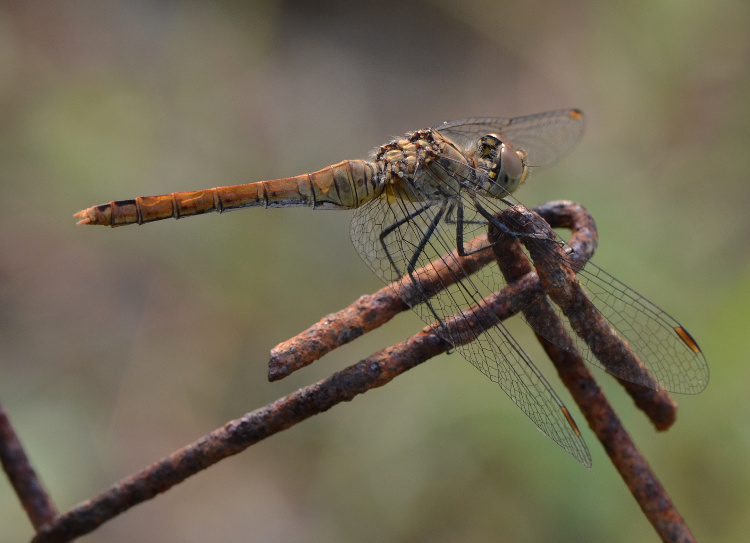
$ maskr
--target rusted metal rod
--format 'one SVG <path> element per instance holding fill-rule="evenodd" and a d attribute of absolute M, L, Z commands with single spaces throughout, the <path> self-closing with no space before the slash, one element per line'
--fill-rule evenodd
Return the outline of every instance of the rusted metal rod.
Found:
<path fill-rule="evenodd" d="M 36 474 L 7 415 L 5 408 L 0 403 L 0 462 L 32 524 L 37 530 L 42 526 L 52 521 L 58 514 L 49 496 Z"/>
<path fill-rule="evenodd" d="M 562 380 L 581 409 L 589 424 L 642 510 L 664 542 L 692 543 L 695 539 L 664 488 L 626 431 L 579 354 L 556 313 L 547 300 L 543 298 L 535 301 L 522 312 L 535 330 L 544 330 L 545 334 L 537 337 L 552 360 Z M 499 229 L 490 227 L 489 239 L 493 241 L 498 264 L 509 282 L 528 274 L 532 268 L 520 247 L 519 239 L 527 247 L 543 283 L 549 286 L 550 296 L 562 305 L 570 304 L 581 288 L 570 268 L 559 264 L 565 258 L 550 227 L 537 215 L 525 208 L 508 208 L 498 219 L 520 236 L 508 237 Z M 597 314 L 578 307 L 582 320 L 596 318 Z M 606 345 L 614 350 L 610 357 L 622 356 L 622 348 L 609 341 Z M 583 326 L 588 330 L 597 324 L 587 321 Z M 571 240 L 575 250 L 577 240 Z M 555 209 L 544 210 L 553 213 Z"/>
<path fill-rule="evenodd" d="M 594 354 L 600 356 L 604 364 L 619 365 L 628 364 L 632 368 L 640 368 L 641 373 L 648 374 L 641 362 L 603 320 L 581 289 L 577 281 L 573 281 L 569 289 L 575 292 L 580 306 L 571 310 L 570 303 L 563 292 L 552 288 L 549 278 L 554 272 L 553 267 L 559 268 L 561 258 L 556 258 L 554 262 L 547 260 L 547 278 L 544 291 L 557 303 L 565 305 L 570 315 L 569 319 L 577 333 L 585 337 L 588 333 L 588 341 L 595 344 Z M 569 228 L 572 232 L 568 245 L 573 251 L 564 255 L 564 260 L 571 265 L 562 267 L 570 281 L 573 268 L 580 269 L 591 258 L 597 242 L 596 228 L 593 218 L 582 205 L 570 201 L 554 201 L 533 208 L 533 212 L 545 220 L 534 220 L 534 224 L 540 228 L 542 233 L 549 232 L 549 227 Z M 658 431 L 665 431 L 675 422 L 677 405 L 668 392 L 660 387 L 649 388 L 624 379 L 615 377 L 634 401 L 637 407 L 647 415 Z M 537 244 L 534 249 L 534 238 L 527 238 L 527 248 L 531 244 L 541 262 L 546 262 L 540 255 L 547 252 L 548 243 Z M 656 384 L 655 380 L 646 378 L 642 380 Z"/>
<path fill-rule="evenodd" d="M 339 403 L 352 400 L 356 396 L 374 388 L 382 386 L 404 372 L 453 347 L 434 332 L 438 325 L 431 325 L 406 340 L 384 349 L 366 359 L 314 384 L 298 390 L 268 405 L 229 423 L 139 472 L 122 480 L 100 495 L 77 506 L 41 529 L 33 540 L 34 543 L 66 542 L 92 531 L 102 524 L 136 505 L 154 497 L 202 470 L 314 415 L 325 411 Z M 531 302 L 529 281 L 523 279 L 508 288 L 485 299 L 486 306 L 492 309 L 497 321 L 510 317 Z M 486 322 L 489 312 L 468 309 L 455 319 L 462 326 L 477 328 L 493 324 Z M 464 333 L 462 337 L 474 337 Z"/>
<path fill-rule="evenodd" d="M 539 272 L 532 271 L 515 235 L 506 241 L 492 237 L 494 245 L 469 257 L 457 258 L 463 268 L 473 271 L 497 258 L 510 283 L 507 287 L 485 299 L 481 305 L 492 312 L 468 309 L 455 318 L 456 324 L 479 331 L 522 311 L 534 329 L 546 331 L 540 339 L 555 363 L 559 373 L 636 499 L 664 541 L 692 542 L 692 536 L 664 490 L 606 402 L 596 382 L 582 363 L 556 314 L 547 304 L 543 285 L 552 290 L 550 276 L 562 269 L 566 292 L 574 290 L 576 258 L 587 259 L 596 244 L 596 231 L 586 211 L 569 202 L 556 202 L 536 209 L 554 226 L 572 227 L 572 254 L 554 256 L 547 238 L 552 233 L 548 226 L 537 224 L 528 210 L 508 209 L 506 219 L 512 221 L 513 227 L 507 228 L 526 244 Z M 92 530 L 135 505 L 152 498 L 207 467 L 299 422 L 376 387 L 382 386 L 405 371 L 452 347 L 436 333 L 438 325 L 431 325 L 406 340 L 384 349 L 364 360 L 312 385 L 303 388 L 229 423 L 139 472 L 124 479 L 103 493 L 42 526 L 33 541 L 37 543 L 71 540 Z M 318 358 L 327 352 L 386 322 L 397 313 L 409 307 L 402 297 L 416 300 L 417 292 L 409 281 L 402 281 L 362 298 L 341 312 L 328 316 L 306 332 L 273 350 L 277 370 L 271 370 L 271 378 L 278 379 Z M 666 393 L 636 387 L 646 395 L 635 400 L 658 425 L 674 419 L 674 404 Z M 457 276 L 455 270 L 434 265 L 416 272 L 421 285 L 419 292 L 435 292 Z M 562 308 L 568 303 L 564 293 L 549 293 Z M 519 225 L 528 220 L 529 235 L 523 235 Z M 474 334 L 453 334 L 457 337 L 474 338 Z M 593 333 L 597 338 L 606 332 L 599 328 Z M 484 247 L 486 239 L 481 237 L 474 241 Z"/>
<path fill-rule="evenodd" d="M 467 252 L 474 253 L 469 256 L 459 256 L 456 250 L 448 257 L 415 271 L 414 276 L 419 283 L 420 289 L 410 277 L 405 277 L 379 290 L 373 294 L 363 296 L 341 311 L 326 316 L 317 323 L 295 337 L 281 343 L 272 349 L 269 364 L 269 381 L 280 380 L 295 371 L 312 363 L 332 350 L 345 344 L 391 320 L 398 313 L 409 310 L 410 306 L 407 301 L 417 304 L 425 293 L 431 295 L 453 284 L 464 271 L 471 274 L 493 260 L 493 252 L 489 249 L 472 252 L 476 249 L 486 245 L 486 234 L 473 239 Z"/>
<path fill-rule="evenodd" d="M 409 307 L 404 300 L 413 300 L 418 293 L 414 283 L 408 278 L 404 278 L 369 295 L 363 296 L 341 311 L 328 315 L 306 330 L 272 349 L 269 365 L 269 380 L 278 380 L 301 368 L 310 364 L 332 350 L 347 343 L 387 322 L 401 311 L 406 311 Z M 590 214 L 581 205 L 568 201 L 555 201 L 533 209 L 554 227 L 570 228 L 572 233 L 569 243 L 574 252 L 565 258 L 575 266 L 582 267 L 592 255 L 597 243 L 596 227 Z M 455 251 L 451 256 L 417 271 L 416 276 L 427 292 L 432 293 L 451 284 L 457 275 L 455 271 L 459 266 L 471 274 L 494 260 L 491 248 L 484 250 L 467 257 L 459 257 Z M 622 379 L 618 379 L 637 405 L 649 418 L 657 430 L 667 430 L 676 419 L 676 405 L 667 392 L 638 385 Z M 543 297 L 545 291 L 535 271 L 529 269 L 529 296 Z M 617 336 L 611 337 L 608 326 L 599 326 L 598 333 L 619 348 L 623 348 L 623 344 Z M 487 245 L 486 235 L 480 235 L 471 242 L 473 248 Z M 642 364 L 631 353 L 629 360 L 633 365 Z M 451 262 L 450 267 L 444 262 Z"/>

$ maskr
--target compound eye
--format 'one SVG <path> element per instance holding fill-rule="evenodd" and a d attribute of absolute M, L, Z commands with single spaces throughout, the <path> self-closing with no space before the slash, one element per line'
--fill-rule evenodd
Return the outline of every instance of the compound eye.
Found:
<path fill-rule="evenodd" d="M 477 143 L 476 150 L 478 156 L 492 160 L 496 157 L 498 147 L 501 143 L 497 136 L 490 134 L 480 138 Z"/>
<path fill-rule="evenodd" d="M 516 180 L 522 177 L 524 173 L 524 167 L 523 154 L 514 150 L 510 146 L 502 145 L 500 153 L 500 161 L 501 167 L 506 173 L 508 178 L 512 180 Z"/>

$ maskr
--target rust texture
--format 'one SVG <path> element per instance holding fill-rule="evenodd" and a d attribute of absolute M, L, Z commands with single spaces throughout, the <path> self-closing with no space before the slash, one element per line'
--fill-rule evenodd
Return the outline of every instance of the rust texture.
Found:
<path fill-rule="evenodd" d="M 417 289 L 414 282 L 408 277 L 380 289 L 372 295 L 365 295 L 343 310 L 326 316 L 317 323 L 298 335 L 272 348 L 269 364 L 269 381 L 280 380 L 295 371 L 310 364 L 332 350 L 347 343 L 387 322 L 400 312 L 408 310 L 410 306 L 403 300 L 411 300 L 416 304 L 424 291 L 431 295 L 455 282 L 461 275 L 461 268 L 471 274 L 493 260 L 492 250 L 485 250 L 460 258 L 454 250 L 453 257 L 418 270 L 414 273 L 422 288 L 421 292 Z M 472 240 L 470 248 L 482 246 L 486 241 L 486 235 L 482 235 Z M 451 266 L 447 265 L 445 261 L 451 261 Z"/>
<path fill-rule="evenodd" d="M 461 260 L 463 268 L 473 271 L 497 258 L 509 285 L 484 301 L 494 314 L 482 310 L 481 317 L 468 308 L 455 322 L 479 330 L 522 311 L 527 320 L 555 343 L 539 338 L 592 428 L 642 509 L 664 541 L 695 541 L 670 499 L 603 396 L 602 392 L 577 353 L 564 327 L 544 295 L 545 289 L 558 306 L 585 312 L 585 302 L 579 299 L 573 269 L 582 265 L 596 247 L 596 228 L 586 210 L 569 202 L 556 202 L 535 209 L 554 226 L 572 228 L 571 252 L 564 256 L 548 225 L 527 209 L 509 208 L 498 220 L 511 220 L 513 237 L 505 240 L 499 232 L 489 232 L 493 247 Z M 206 468 L 308 418 L 391 381 L 395 377 L 452 347 L 437 335 L 435 324 L 405 340 L 386 348 L 328 378 L 301 389 L 229 423 L 146 468 L 116 483 L 108 490 L 53 519 L 54 508 L 48 509 L 33 541 L 37 543 L 68 541 L 87 533 L 130 508 L 152 498 Z M 273 350 L 278 368 L 270 372 L 276 380 L 320 357 L 325 353 L 388 321 L 398 312 L 409 308 L 399 294 L 411 301 L 417 292 L 409 281 L 403 281 L 361 298 L 344 310 L 326 317 L 307 331 Z M 674 404 L 666 393 L 637 388 L 636 402 L 655 420 L 674 420 Z M 612 350 L 615 356 L 627 358 L 627 346 L 616 346 L 597 322 L 588 322 L 586 316 L 580 317 L 580 327 L 592 326 L 593 332 L 581 330 Z M 416 273 L 428 292 L 435 292 L 439 285 L 458 275 L 446 268 Z M 525 243 L 539 273 L 532 269 L 517 239 Z M 458 334 L 469 339 L 473 334 Z"/>
<path fill-rule="evenodd" d="M 555 259 L 544 258 L 549 252 L 550 242 L 532 238 L 525 238 L 525 243 L 538 269 L 540 264 L 544 265 L 546 279 L 542 281 L 546 292 L 561 308 L 578 335 L 583 338 L 600 361 L 611 368 L 625 365 L 630 368 L 638 368 L 646 376 L 648 372 L 640 360 L 614 332 L 588 299 L 576 279 L 570 266 L 560 266 L 562 255 Z M 579 204 L 567 201 L 556 201 L 534 208 L 534 213 L 525 212 L 514 220 L 514 228 L 518 227 L 518 221 L 527 221 L 529 229 L 540 228 L 539 232 L 549 232 L 549 226 L 569 228 L 573 231 L 568 242 L 573 251 L 564 256 L 575 268 L 581 268 L 592 255 L 597 243 L 597 234 L 594 220 L 585 208 Z M 615 377 L 642 411 L 647 415 L 658 431 L 665 431 L 676 421 L 676 404 L 667 391 L 662 388 L 655 379 L 648 377 L 644 378 L 653 384 L 651 388 Z M 566 281 L 560 281 L 562 275 Z"/>
<path fill-rule="evenodd" d="M 122 480 L 100 495 L 77 506 L 38 531 L 33 543 L 66 542 L 92 531 L 102 524 L 136 505 L 154 497 L 202 470 L 314 415 L 321 413 L 342 402 L 351 401 L 354 397 L 371 389 L 385 385 L 397 376 L 452 347 L 435 333 L 436 325 L 431 325 L 408 339 L 379 351 L 368 358 L 312 385 L 300 389 L 268 405 L 229 423 L 139 472 Z M 492 308 L 498 321 L 508 318 L 530 303 L 534 295 L 532 285 L 524 278 L 516 284 L 486 298 L 487 305 Z M 458 320 L 462 326 L 476 328 L 490 324 L 469 309 L 463 312 Z M 487 311 L 479 312 L 486 320 Z M 461 337 L 473 337 L 464 333 Z"/>
<path fill-rule="evenodd" d="M 405 278 L 370 295 L 363 296 L 345 309 L 327 316 L 303 332 L 272 349 L 269 364 L 269 381 L 280 380 L 293 372 L 310 364 L 332 350 L 386 323 L 397 314 L 410 308 L 402 299 L 417 301 L 419 293 L 410 278 Z M 575 266 L 582 267 L 595 250 L 597 243 L 597 232 L 593 218 L 581 205 L 567 201 L 555 201 L 533 209 L 553 226 L 572 229 L 572 235 L 569 244 L 573 251 L 565 257 Z M 427 294 L 433 294 L 440 288 L 444 288 L 460 277 L 455 262 L 471 274 L 494 259 L 490 249 L 465 257 L 455 256 L 448 260 L 454 264 L 449 269 L 444 262 L 434 263 L 417 271 L 416 275 Z M 649 418 L 658 430 L 666 430 L 676 419 L 676 404 L 666 391 L 653 389 L 618 379 L 637 405 Z M 591 312 L 597 330 L 589 336 L 601 346 L 603 337 L 607 345 L 616 345 L 616 353 L 597 350 L 607 360 L 617 360 L 624 364 L 642 367 L 642 363 L 627 348 L 595 310 Z M 530 299 L 545 292 L 536 272 L 528 266 L 523 272 L 513 276 L 529 274 L 526 294 Z M 483 234 L 471 242 L 477 247 L 485 243 L 486 238 Z M 577 324 L 584 329 L 593 324 L 579 320 Z M 585 294 L 580 293 L 586 303 Z"/>
<path fill-rule="evenodd" d="M 663 541 L 689 543 L 695 539 L 664 488 L 626 431 L 575 347 L 558 316 L 547 300 L 543 298 L 535 301 L 523 311 L 530 324 L 545 332 L 546 337 L 553 339 L 554 343 L 537 334 L 537 337 L 552 360 L 561 378 L 586 418 L 590 427 L 594 432 L 644 513 Z M 509 208 L 504 216 L 497 217 L 504 224 L 513 226 L 513 233 L 518 234 L 528 248 L 543 283 L 552 283 L 548 273 L 558 274 L 562 267 L 558 264 L 563 255 L 549 226 L 540 224 L 529 210 L 524 208 Z M 498 229 L 491 227 L 490 240 L 498 242 L 495 246 L 498 264 L 509 282 L 527 275 L 532 268 L 520 247 L 519 237 L 507 237 Z M 574 275 L 566 275 L 563 288 L 557 276 L 556 287 L 574 291 L 578 285 Z M 580 248 L 587 246 L 588 241 L 573 239 L 571 246 Z M 527 228 L 528 237 L 517 228 L 522 225 Z M 549 251 L 551 239 L 558 252 Z M 578 254 L 587 259 L 589 254 L 583 250 Z M 539 238 L 544 234 L 548 241 Z M 546 250 L 537 250 L 543 245 Z"/>
<path fill-rule="evenodd" d="M 52 521 L 57 515 L 56 509 L 49 496 L 38 478 L 2 405 L 0 403 L 0 462 L 32 524 L 37 530 L 42 526 Z"/>

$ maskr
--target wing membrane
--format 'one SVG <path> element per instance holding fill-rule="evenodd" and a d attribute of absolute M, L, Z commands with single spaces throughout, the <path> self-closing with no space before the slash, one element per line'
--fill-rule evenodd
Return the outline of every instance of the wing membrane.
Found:
<path fill-rule="evenodd" d="M 467 329 L 462 322 L 451 317 L 470 307 L 483 314 L 490 311 L 482 302 L 483 297 L 498 290 L 498 280 L 504 284 L 501 274 L 487 266 L 474 275 L 465 277 L 428 299 L 425 295 L 413 309 L 428 325 L 438 319 L 443 323 L 440 335 L 452 344 L 458 352 L 485 375 L 500 386 L 540 429 L 587 467 L 591 464 L 590 455 L 579 433 L 566 416 L 567 411 L 559 397 L 501 322 L 495 326 Z M 448 198 L 430 200 L 421 196 L 413 200 L 381 197 L 356 210 L 352 223 L 352 239 L 358 252 L 374 273 L 387 284 L 408 274 L 411 270 L 429 265 L 438 258 L 449 258 L 457 243 L 456 208 L 465 204 L 459 193 Z M 466 208 L 462 224 L 466 242 L 474 237 L 478 229 L 487 227 Z M 487 320 L 498 320 L 487 315 Z"/>
<path fill-rule="evenodd" d="M 656 305 L 593 263 L 587 263 L 583 269 L 576 272 L 579 281 L 597 310 L 608 322 L 620 338 L 627 342 L 630 348 L 664 389 L 674 393 L 695 394 L 701 392 L 708 384 L 708 367 L 705 357 L 693 340 L 678 321 Z M 614 372 L 597 359 L 582 339 L 573 332 L 558 306 L 551 304 L 568 328 L 578 349 L 587 361 L 623 379 L 650 387 L 654 384 L 634 368 L 622 367 Z M 502 200 L 474 192 L 474 199 L 494 215 L 507 208 L 507 204 L 521 205 L 514 197 L 506 193 Z M 485 282 L 500 289 L 504 283 L 498 279 L 487 279 L 485 274 Z M 473 186 L 469 180 L 463 180 L 464 186 Z M 565 241 L 558 236 L 559 241 L 571 250 Z M 477 171 L 475 175 L 486 175 L 485 171 Z M 536 331 L 546 337 L 543 330 Z"/>
<path fill-rule="evenodd" d="M 492 133 L 501 134 L 507 137 L 517 150 L 523 150 L 527 155 L 527 163 L 532 169 L 548 167 L 562 158 L 579 142 L 583 134 L 585 126 L 582 113 L 576 109 L 563 109 L 515 118 L 491 117 L 478 117 L 443 123 L 434 127 L 438 132 L 468 148 L 480 137 Z"/>
<path fill-rule="evenodd" d="M 502 274 L 491 264 L 470 275 L 462 269 L 454 252 L 478 234 L 486 232 L 486 216 L 478 212 L 477 205 L 493 215 L 519 202 L 506 193 L 496 198 L 497 191 L 488 191 L 488 171 L 473 168 L 454 155 L 420 163 L 411 179 L 407 176 L 389 182 L 381 196 L 356 209 L 350 233 L 357 251 L 377 276 L 387 283 L 410 276 L 416 287 L 420 285 L 413 272 L 441 259 L 455 270 L 455 280 L 434 295 L 422 291 L 412 309 L 428 324 L 438 321 L 442 324 L 439 334 L 480 371 L 500 386 L 540 429 L 585 465 L 591 465 L 588 450 L 559 397 L 502 323 L 498 323 L 482 299 L 506 286 Z M 651 302 L 598 267 L 590 263 L 577 272 L 579 280 L 599 312 L 644 364 L 660 385 L 673 392 L 699 393 L 707 384 L 708 370 L 705 358 L 695 342 L 678 322 Z M 514 147 L 525 151 L 528 166 L 546 167 L 565 155 L 580 139 L 584 127 L 582 114 L 577 110 L 558 110 L 520 118 L 473 118 L 450 122 L 433 128 L 438 134 L 470 149 L 477 138 L 490 133 L 503 134 Z M 640 373 L 622 365 L 613 370 L 618 377 L 653 387 L 653 381 L 646 382 Z M 473 328 L 464 326 L 460 313 L 468 309 L 485 316 L 481 320 L 492 324 Z M 571 334 L 582 355 L 592 363 L 607 370 L 577 335 Z M 556 305 L 551 304 L 569 328 L 570 324 Z M 427 187 L 431 195 L 423 194 L 416 186 Z M 460 178 L 459 171 L 471 178 Z"/>

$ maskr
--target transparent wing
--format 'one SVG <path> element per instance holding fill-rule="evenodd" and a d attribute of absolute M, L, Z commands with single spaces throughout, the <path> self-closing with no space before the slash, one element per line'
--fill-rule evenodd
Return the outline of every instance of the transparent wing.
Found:
<path fill-rule="evenodd" d="M 479 137 L 492 133 L 501 134 L 507 137 L 515 149 L 524 151 L 527 156 L 527 163 L 532 169 L 545 168 L 556 162 L 569 152 L 581 139 L 585 126 L 582 112 L 576 109 L 563 109 L 515 118 L 489 117 L 468 118 L 444 123 L 432 128 L 444 136 L 457 142 L 465 148 L 470 148 Z"/>
<path fill-rule="evenodd" d="M 587 467 L 591 464 L 590 455 L 582 438 L 570 420 L 567 409 L 538 369 L 502 324 L 480 329 L 461 326 L 462 322 L 449 318 L 474 305 L 476 311 L 485 312 L 491 311 L 480 303 L 483 297 L 498 290 L 504 282 L 500 273 L 487 266 L 475 275 L 464 275 L 462 279 L 430 298 L 423 296 L 421 303 L 412 307 L 427 324 L 440 320 L 443 324 L 440 335 L 454 346 L 458 352 L 494 382 L 498 384 L 541 430 Z M 438 199 L 427 199 L 421 194 L 411 193 L 409 198 L 399 198 L 387 193 L 355 210 L 351 228 L 352 240 L 359 254 L 377 276 L 388 284 L 440 258 L 450 258 L 458 243 L 470 241 L 481 230 L 486 232 L 486 226 L 473 208 L 466 206 L 460 194 L 448 195 Z M 463 228 L 463 239 L 458 239 L 457 224 Z"/>
<path fill-rule="evenodd" d="M 671 392 L 689 394 L 699 393 L 707 386 L 709 373 L 705 357 L 695 341 L 683 327 L 674 318 L 650 301 L 594 264 L 589 262 L 583 269 L 576 272 L 580 283 L 599 312 L 616 332 L 629 346 L 663 388 Z M 636 368 L 623 367 L 614 372 L 604 366 L 589 349 L 584 340 L 574 333 L 559 307 L 552 303 L 567 328 L 578 349 L 587 361 L 623 379 L 649 387 L 654 387 Z M 506 209 L 507 205 L 501 200 L 474 192 L 474 197 L 481 205 L 494 214 Z M 502 199 L 512 205 L 522 205 L 508 193 Z M 545 336 L 544 330 L 536 330 L 540 335 Z M 558 236 L 561 242 L 567 247 L 566 243 Z"/>
<path fill-rule="evenodd" d="M 697 394 L 707 386 L 709 375 L 708 366 L 704 356 L 697 344 L 683 327 L 671 316 L 635 291 L 592 263 L 588 263 L 577 275 L 589 298 L 622 339 L 628 343 L 631 349 L 646 366 L 649 371 L 666 390 L 677 393 Z M 629 373 L 625 367 L 617 377 L 648 386 L 637 372 Z M 604 367 L 586 347 L 586 359 L 599 366 Z M 573 335 L 582 350 L 584 342 L 578 336 Z"/>

